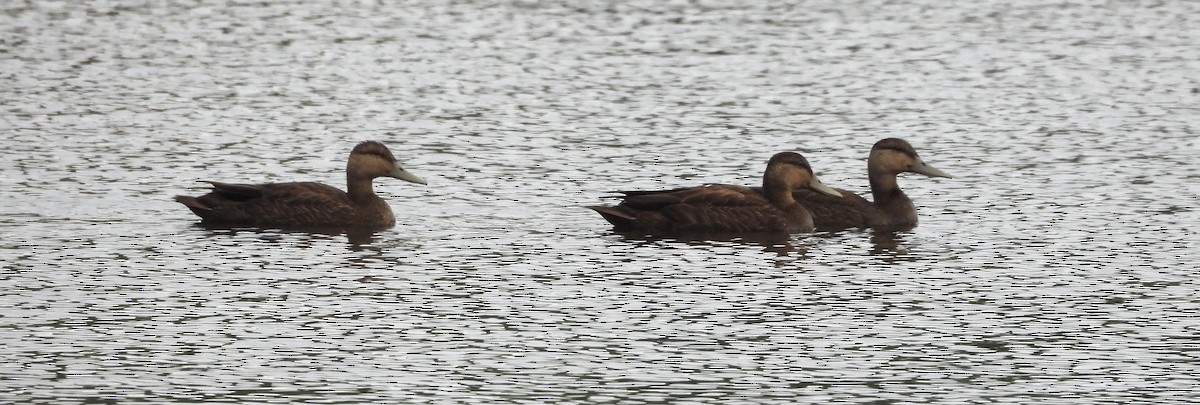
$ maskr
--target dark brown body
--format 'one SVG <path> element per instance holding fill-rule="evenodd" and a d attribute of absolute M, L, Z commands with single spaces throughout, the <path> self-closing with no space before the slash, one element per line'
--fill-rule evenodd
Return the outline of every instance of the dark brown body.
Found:
<path fill-rule="evenodd" d="M 694 233 L 808 232 L 813 229 L 812 217 L 803 206 L 794 202 L 781 207 L 773 204 L 760 192 L 744 186 L 713 184 L 697 187 L 658 191 L 625 191 L 622 203 L 614 207 L 595 206 L 590 208 L 598 212 L 619 231 L 636 231 Z"/>
<path fill-rule="evenodd" d="M 347 192 L 325 184 L 309 182 L 254 184 L 238 184 L 211 182 L 212 192 L 198 197 L 176 196 L 175 200 L 183 204 L 202 219 L 202 223 L 208 225 L 275 227 L 383 228 L 393 226 L 396 221 L 387 203 L 373 192 L 372 181 L 378 177 L 392 177 L 421 184 L 426 181 L 402 169 L 389 150 L 381 143 L 369 141 L 358 144 L 350 154 L 347 165 Z"/>
<path fill-rule="evenodd" d="M 733 185 L 713 184 L 695 187 L 656 191 L 624 191 L 621 203 L 616 206 L 599 206 L 589 207 L 599 213 L 619 231 L 641 231 L 653 233 L 717 233 L 806 232 L 814 229 L 809 211 L 792 198 L 792 190 L 814 184 L 826 189 L 814 176 L 806 160 L 798 154 L 785 152 L 775 155 L 768 164 L 761 189 Z"/>
<path fill-rule="evenodd" d="M 906 230 L 915 227 L 918 221 L 915 206 L 912 202 L 900 189 L 896 188 L 882 198 L 875 196 L 875 203 L 847 190 L 835 189 L 842 193 L 844 202 L 830 201 L 835 198 L 805 190 L 799 190 L 794 193 L 796 199 L 809 207 L 816 230 L 836 230 L 852 228 L 871 228 L 881 230 Z"/>
<path fill-rule="evenodd" d="M 319 183 L 308 182 L 253 184 L 234 184 L 211 182 L 214 191 L 198 197 L 176 196 L 176 201 L 181 202 L 202 219 L 202 224 L 211 225 L 321 227 L 361 227 L 382 228 L 394 226 L 395 221 L 392 211 L 383 199 L 373 194 L 361 196 L 359 201 L 351 199 L 350 195 L 334 187 Z"/>

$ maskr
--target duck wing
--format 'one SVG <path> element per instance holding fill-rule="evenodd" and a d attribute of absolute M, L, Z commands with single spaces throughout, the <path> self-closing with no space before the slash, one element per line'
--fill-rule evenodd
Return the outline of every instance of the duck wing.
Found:
<path fill-rule="evenodd" d="M 213 196 L 226 201 L 245 201 L 263 197 L 264 188 L 271 188 L 272 184 L 237 184 L 208 181 L 213 189 L 211 193 Z"/>
<path fill-rule="evenodd" d="M 684 204 L 693 206 L 726 207 L 771 206 L 770 202 L 760 193 L 748 187 L 722 184 L 708 184 L 703 186 L 654 191 L 621 191 L 624 195 L 622 204 L 639 209 L 659 209 L 672 205 Z"/>
<path fill-rule="evenodd" d="M 785 230 L 788 226 L 788 221 L 782 211 L 775 207 L 760 193 L 748 187 L 717 184 L 703 186 L 654 191 L 624 191 L 623 202 L 615 207 L 590 207 L 600 213 L 620 230 L 635 229 L 653 231 L 691 232 L 753 232 Z"/>

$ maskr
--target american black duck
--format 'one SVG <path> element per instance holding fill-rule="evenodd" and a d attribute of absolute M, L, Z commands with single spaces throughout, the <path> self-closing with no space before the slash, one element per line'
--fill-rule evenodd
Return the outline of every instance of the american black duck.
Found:
<path fill-rule="evenodd" d="M 654 233 L 714 233 L 805 232 L 813 230 L 813 223 L 808 211 L 793 198 L 792 190 L 808 188 L 834 196 L 840 195 L 819 181 L 804 157 L 796 153 L 784 152 L 774 155 L 768 162 L 761 189 L 735 185 L 717 184 L 657 191 L 621 191 L 622 202 L 615 206 L 595 206 L 587 207 L 599 213 L 619 231 L 640 231 Z"/>
<path fill-rule="evenodd" d="M 208 225 L 295 227 L 384 228 L 393 226 L 395 221 L 393 214 L 387 203 L 373 192 L 372 181 L 378 177 L 391 177 L 419 184 L 426 184 L 425 180 L 404 170 L 397 162 L 390 150 L 380 142 L 366 141 L 358 144 L 350 153 L 346 168 L 347 192 L 328 185 L 312 182 L 299 182 L 256 184 L 238 184 L 211 182 L 212 192 L 198 197 L 176 196 L 175 200 L 183 204 L 202 219 L 201 223 Z"/>
<path fill-rule="evenodd" d="M 911 172 L 933 177 L 951 178 L 950 175 L 923 162 L 913 147 L 906 141 L 896 138 L 889 138 L 878 141 L 872 148 L 868 160 L 868 176 L 873 202 L 847 190 L 837 189 L 842 195 L 841 199 L 804 189 L 796 190 L 792 195 L 811 212 L 816 230 L 837 230 L 851 228 L 871 228 L 879 230 L 906 230 L 917 226 L 917 213 L 913 202 L 897 185 L 897 174 Z"/>

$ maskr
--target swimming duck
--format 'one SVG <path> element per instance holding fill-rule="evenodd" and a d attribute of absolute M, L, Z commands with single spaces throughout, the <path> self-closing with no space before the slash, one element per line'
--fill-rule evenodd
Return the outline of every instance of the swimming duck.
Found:
<path fill-rule="evenodd" d="M 301 227 L 382 228 L 393 226 L 395 221 L 391 210 L 385 201 L 373 192 L 372 179 L 379 177 L 391 177 L 418 184 L 427 184 L 425 180 L 404 170 L 387 147 L 377 141 L 367 141 L 358 144 L 350 153 L 346 168 L 348 193 L 322 183 L 302 182 L 255 184 L 236 184 L 211 182 L 212 192 L 198 197 L 176 196 L 175 200 L 183 204 L 202 219 L 201 223 L 211 225 Z"/>
<path fill-rule="evenodd" d="M 757 190 L 745 186 L 717 184 L 657 191 L 623 191 L 622 202 L 616 206 L 595 206 L 587 207 L 599 213 L 619 231 L 696 233 L 808 232 L 814 228 L 809 212 L 793 198 L 792 191 L 804 187 L 834 196 L 841 194 L 821 183 L 814 174 L 806 159 L 798 153 L 784 152 L 774 155 L 769 161 L 763 177 L 762 188 Z"/>
<path fill-rule="evenodd" d="M 868 160 L 868 176 L 874 203 L 854 193 L 837 188 L 843 198 L 835 198 L 803 189 L 793 192 L 794 197 L 812 213 L 816 230 L 837 230 L 849 228 L 872 228 L 880 230 L 906 230 L 917 226 L 917 215 L 915 206 L 897 184 L 897 174 L 911 172 L 933 177 L 952 178 L 948 174 L 923 162 L 913 147 L 903 139 L 889 138 L 878 141 L 872 148 Z"/>

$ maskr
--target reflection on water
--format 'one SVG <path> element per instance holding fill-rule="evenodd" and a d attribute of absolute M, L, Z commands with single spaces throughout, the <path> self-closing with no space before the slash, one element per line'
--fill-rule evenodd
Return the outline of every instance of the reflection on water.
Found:
<path fill-rule="evenodd" d="M 776 267 L 781 267 L 794 260 L 804 257 L 806 249 L 803 243 L 793 244 L 793 235 L 781 233 L 724 234 L 718 233 L 678 233 L 667 235 L 659 235 L 643 234 L 636 232 L 614 232 L 613 233 L 620 236 L 620 240 L 640 247 L 649 247 L 655 249 L 669 249 L 672 244 L 680 244 L 695 248 L 702 249 L 709 247 L 729 247 L 740 251 L 748 248 L 758 250 L 765 253 L 771 253 L 780 258 L 776 262 Z"/>
<path fill-rule="evenodd" d="M 665 2 L 635 0 L 615 3 L 489 2 L 388 4 L 258 3 L 0 2 L 0 133 L 0 391 L 8 402 L 496 402 L 518 400 L 593 402 L 977 402 L 1188 403 L 1199 386 L 1194 318 L 1200 310 L 1195 268 L 1200 168 L 1196 161 L 1200 3 L 884 2 Z M 589 209 L 610 190 L 655 189 L 690 183 L 755 184 L 762 163 L 777 151 L 801 151 L 827 185 L 865 191 L 862 169 L 872 143 L 894 135 L 920 146 L 922 156 L 954 170 L 955 181 L 900 179 L 921 215 L 918 229 L 894 233 L 857 230 L 760 238 L 619 235 Z M 201 228 L 186 207 L 169 200 L 204 179 L 237 178 L 248 182 L 315 181 L 341 186 L 347 148 L 365 139 L 381 140 L 432 185 L 418 189 L 381 181 L 375 188 L 397 214 L 396 228 L 371 231 Z"/>
<path fill-rule="evenodd" d="M 872 231 L 870 238 L 873 247 L 871 250 L 871 255 L 884 255 L 894 257 L 902 257 L 907 251 L 905 244 L 905 233 L 886 231 Z"/>
<path fill-rule="evenodd" d="M 739 234 L 712 233 L 700 232 L 674 233 L 665 235 L 647 234 L 636 232 L 620 232 L 612 231 L 620 236 L 621 240 L 640 245 L 649 245 L 661 242 L 676 242 L 695 246 L 719 244 L 727 245 L 736 244 L 751 246 L 755 245 L 770 249 L 775 248 L 781 248 L 789 251 L 794 250 L 790 242 L 792 235 L 785 233 L 761 233 Z"/>
<path fill-rule="evenodd" d="M 217 225 L 207 225 L 196 223 L 195 228 L 206 230 L 207 237 L 213 237 L 236 238 L 240 233 L 256 237 L 261 241 L 269 243 L 278 243 L 285 239 L 305 241 L 293 246 L 301 248 L 311 247 L 312 238 L 329 239 L 342 237 L 346 239 L 348 249 L 352 251 L 359 251 L 371 247 L 385 230 L 365 228 L 312 227 L 264 228 Z"/>

